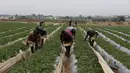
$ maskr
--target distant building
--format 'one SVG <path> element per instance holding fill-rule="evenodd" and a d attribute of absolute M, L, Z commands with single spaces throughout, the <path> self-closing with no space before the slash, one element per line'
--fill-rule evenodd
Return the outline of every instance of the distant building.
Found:
<path fill-rule="evenodd" d="M 130 21 L 130 19 L 126 19 L 125 21 Z"/>
<path fill-rule="evenodd" d="M 5 19 L 6 19 L 6 20 L 10 18 L 7 16 L 0 16 L 0 20 Z"/>

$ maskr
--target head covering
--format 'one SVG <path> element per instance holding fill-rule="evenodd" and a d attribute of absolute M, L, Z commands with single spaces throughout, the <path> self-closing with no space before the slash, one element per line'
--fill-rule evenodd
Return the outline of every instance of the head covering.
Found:
<path fill-rule="evenodd" d="M 42 21 L 37 24 L 41 26 L 42 26 L 42 24 L 46 21 Z"/>

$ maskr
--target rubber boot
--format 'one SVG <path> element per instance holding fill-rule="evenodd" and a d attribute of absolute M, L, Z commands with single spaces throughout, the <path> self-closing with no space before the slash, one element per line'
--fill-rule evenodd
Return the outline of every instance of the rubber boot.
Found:
<path fill-rule="evenodd" d="M 44 43 L 44 39 L 41 39 L 40 48 L 42 48 Z"/>
<path fill-rule="evenodd" d="M 70 57 L 70 47 L 72 46 L 66 46 L 65 49 L 66 47 L 66 51 L 65 55 L 66 57 Z"/>
<path fill-rule="evenodd" d="M 34 53 L 34 46 L 31 47 L 31 52 Z"/>
<path fill-rule="evenodd" d="M 35 45 L 35 51 L 38 50 L 39 47 L 37 42 Z"/>
<path fill-rule="evenodd" d="M 90 37 L 89 39 L 89 43 L 92 47 L 92 41 Z"/>
<path fill-rule="evenodd" d="M 94 44 L 94 40 L 92 40 L 92 43 L 91 45 L 93 48 Z"/>

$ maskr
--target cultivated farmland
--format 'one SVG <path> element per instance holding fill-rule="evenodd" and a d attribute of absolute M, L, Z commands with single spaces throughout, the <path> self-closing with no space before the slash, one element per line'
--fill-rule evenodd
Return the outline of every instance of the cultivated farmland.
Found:
<path fill-rule="evenodd" d="M 123 73 L 122 70 L 126 70 L 123 72 L 130 72 L 130 53 L 129 55 L 130 49 L 130 42 L 129 44 L 130 38 L 130 26 L 99 26 L 93 25 L 95 26 L 80 24 L 82 25 L 77 26 L 76 29 L 76 39 L 74 43 L 73 44 L 74 47 L 72 52 L 74 56 L 73 60 L 70 59 L 67 65 L 70 64 L 70 69 L 69 73 L 104 73 L 108 70 L 111 72 L 113 71 L 117 71 L 119 73 Z M 47 30 L 48 34 L 48 37 L 42 48 L 33 53 L 31 53 L 31 55 L 26 58 L 22 59 L 14 64 L 13 65 L 7 62 L 10 65 L 5 64 L 7 61 L 18 55 L 20 51 L 19 50 L 25 51 L 25 52 L 30 48 L 22 43 L 27 37 L 29 33 L 33 30 L 34 30 L 37 25 L 34 23 L 28 24 L 30 23 L 10 22 L 0 22 L 0 72 L 15 73 L 57 73 L 66 73 L 62 70 L 67 70 L 62 67 L 64 67 L 64 63 L 62 63 L 61 52 L 61 48 L 60 35 L 61 31 L 65 29 L 68 26 L 59 24 L 60 25 L 52 25 L 56 23 L 48 24 L 44 25 L 43 27 Z M 95 30 L 99 33 L 98 37 L 95 41 L 95 43 L 97 43 L 95 47 L 91 47 L 88 42 L 89 41 L 83 41 L 84 39 L 84 30 L 91 30 L 89 29 L 93 29 Z M 97 49 L 97 45 L 101 47 L 107 54 L 107 56 L 111 56 L 110 58 L 106 57 L 106 54 L 104 54 Z M 6 66 L 12 65 L 12 66 L 7 69 L 6 69 L 4 65 L 8 65 Z M 109 67 L 110 69 L 105 69 L 104 67 L 108 68 Z M 121 69 L 124 68 L 125 66 L 125 69 Z"/>
<path fill-rule="evenodd" d="M 97 31 L 99 34 L 98 38 L 96 39 L 96 43 L 106 52 L 108 53 L 106 54 L 104 54 L 100 50 L 100 54 L 102 54 L 102 56 L 104 56 L 104 59 L 107 61 L 110 66 L 115 68 L 118 70 L 121 70 L 123 68 L 126 68 L 126 73 L 129 73 L 130 71 L 129 72 L 130 68 L 130 44 L 129 42 L 130 38 L 129 34 L 130 35 L 128 32 L 130 32 L 130 26 L 93 26 L 87 25 L 89 26 L 80 26 L 83 28 L 87 31 L 88 30 L 92 30 L 92 29 Z M 111 66 L 112 63 L 109 62 L 115 62 L 115 66 L 114 63 L 113 66 Z M 119 71 L 119 73 L 125 73 L 125 71 L 123 72 L 124 71 Z M 107 55 L 108 56 L 109 54 L 109 57 L 106 57 L 103 55 Z M 109 58 L 114 60 L 113 61 L 109 60 Z M 121 69 L 120 69 L 118 68 L 122 68 Z"/>

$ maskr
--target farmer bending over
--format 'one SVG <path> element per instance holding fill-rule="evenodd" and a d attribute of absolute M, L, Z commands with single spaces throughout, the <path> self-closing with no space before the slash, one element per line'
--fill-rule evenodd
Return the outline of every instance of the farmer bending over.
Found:
<path fill-rule="evenodd" d="M 42 47 L 44 42 L 44 38 L 48 37 L 47 36 L 47 32 L 44 28 L 43 30 L 43 24 L 46 22 L 43 21 L 41 22 L 40 22 L 36 28 L 37 31 L 39 31 L 41 38 L 41 47 Z"/>
<path fill-rule="evenodd" d="M 25 42 L 26 42 L 26 45 L 31 46 L 31 52 L 34 53 L 34 51 L 38 49 L 39 47 L 40 41 L 41 39 L 39 31 L 35 30 L 33 31 L 31 31 Z M 35 48 L 34 46 L 35 44 Z"/>
<path fill-rule="evenodd" d="M 89 30 L 85 33 L 87 34 L 85 37 L 84 41 L 86 41 L 86 40 L 89 36 L 89 42 L 91 46 L 93 46 L 94 42 L 98 35 L 99 34 L 95 31 L 93 30 Z"/>
<path fill-rule="evenodd" d="M 60 40 L 63 45 L 64 45 L 66 49 L 65 56 L 69 57 L 70 55 L 70 49 L 73 42 L 73 38 L 72 31 L 70 30 L 63 30 L 60 35 Z M 69 44 L 67 45 L 64 44 Z"/>
<path fill-rule="evenodd" d="M 65 29 L 68 30 L 72 32 L 73 39 L 75 40 L 76 32 L 76 28 L 75 28 L 70 25 L 70 26 Z"/>

